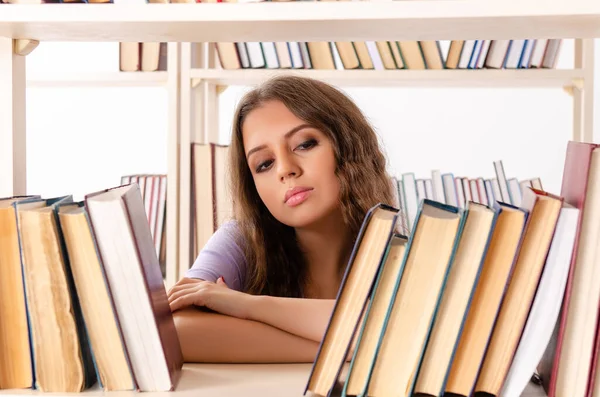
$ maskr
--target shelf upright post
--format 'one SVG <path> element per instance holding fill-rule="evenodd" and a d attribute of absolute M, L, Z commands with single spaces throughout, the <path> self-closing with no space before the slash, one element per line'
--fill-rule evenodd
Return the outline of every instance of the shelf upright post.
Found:
<path fill-rule="evenodd" d="M 593 142 L 594 102 L 594 39 L 575 39 L 574 63 L 574 67 L 584 71 L 584 76 L 582 81 L 574 82 L 573 89 L 573 140 L 583 142 Z"/>
<path fill-rule="evenodd" d="M 26 56 L 18 54 L 14 47 L 17 41 L 10 38 L 0 37 L 0 197 L 26 194 Z"/>
<path fill-rule="evenodd" d="M 179 149 L 181 162 L 180 171 L 181 178 L 180 183 L 180 188 L 179 215 L 180 219 L 179 230 L 179 253 L 178 278 L 182 278 L 191 264 L 191 232 L 193 223 L 191 181 L 192 183 L 191 136 L 191 84 L 190 71 L 192 64 L 192 43 L 181 43 L 181 72 L 180 76 L 181 80 L 180 89 L 180 145 Z"/>
<path fill-rule="evenodd" d="M 176 283 L 178 274 L 179 252 L 178 241 L 179 243 L 179 177 L 180 169 L 179 146 L 180 124 L 179 113 L 180 115 L 180 100 L 179 96 L 180 88 L 180 43 L 174 42 L 168 42 L 168 55 L 167 66 L 168 80 L 167 82 L 169 103 L 168 108 L 168 117 L 167 162 L 166 237 L 167 241 L 166 258 L 166 269 L 165 282 L 167 289 Z"/>

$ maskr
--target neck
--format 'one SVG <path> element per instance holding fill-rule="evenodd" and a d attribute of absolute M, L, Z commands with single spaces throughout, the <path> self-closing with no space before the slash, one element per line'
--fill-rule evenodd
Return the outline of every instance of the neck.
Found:
<path fill-rule="evenodd" d="M 307 279 L 305 295 L 310 298 L 332 299 L 336 297 L 352 248 L 352 238 L 347 227 L 343 222 L 341 214 L 335 214 L 315 224 L 302 228 L 296 228 L 296 237 L 307 261 Z"/>

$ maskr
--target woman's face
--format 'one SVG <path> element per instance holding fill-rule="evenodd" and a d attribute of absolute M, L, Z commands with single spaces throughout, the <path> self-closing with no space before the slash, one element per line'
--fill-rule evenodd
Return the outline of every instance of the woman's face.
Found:
<path fill-rule="evenodd" d="M 269 211 L 280 222 L 294 228 L 310 226 L 339 210 L 340 183 L 335 173 L 336 163 L 333 146 L 324 133 L 312 127 L 297 117 L 280 101 L 269 101 L 247 115 L 242 127 L 243 141 L 247 162 L 251 172 L 259 195 Z"/>

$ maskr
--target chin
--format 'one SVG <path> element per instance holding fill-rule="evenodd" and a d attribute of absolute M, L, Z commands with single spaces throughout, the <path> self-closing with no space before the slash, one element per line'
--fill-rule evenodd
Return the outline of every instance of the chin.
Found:
<path fill-rule="evenodd" d="M 284 224 L 290 227 L 297 228 L 306 228 L 317 224 L 332 214 L 335 210 L 335 208 L 321 207 L 316 209 L 314 206 L 304 205 L 309 203 L 303 203 L 297 207 L 291 208 L 285 208 L 277 219 Z"/>

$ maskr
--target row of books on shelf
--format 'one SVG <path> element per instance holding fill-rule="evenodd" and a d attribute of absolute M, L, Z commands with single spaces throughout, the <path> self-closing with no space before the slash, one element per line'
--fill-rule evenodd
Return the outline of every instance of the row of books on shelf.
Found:
<path fill-rule="evenodd" d="M 122 176 L 120 181 L 121 185 L 126 185 L 134 183 L 138 184 L 144 203 L 144 207 L 153 240 L 163 276 L 164 277 L 166 273 L 166 204 L 167 182 L 167 176 L 163 174 L 137 174 Z"/>
<path fill-rule="evenodd" d="M 192 192 L 191 203 L 193 222 L 192 236 L 193 240 L 193 256 L 195 257 L 215 231 L 225 222 L 233 217 L 233 205 L 230 188 L 228 184 L 229 176 L 227 169 L 229 150 L 229 146 L 211 143 L 207 144 L 193 143 L 192 148 Z"/>
<path fill-rule="evenodd" d="M 531 39 L 529 40 L 470 40 L 452 41 L 449 45 L 444 41 L 397 41 L 333 42 L 254 42 L 216 43 L 218 58 L 223 69 L 308 69 L 331 70 L 370 69 L 379 70 L 408 69 L 415 70 L 434 69 L 476 69 L 487 68 L 500 69 L 555 68 L 561 44 L 560 39 Z"/>
<path fill-rule="evenodd" d="M 167 71 L 167 55 L 168 47 L 167 43 L 151 42 L 119 42 L 119 70 L 123 72 L 135 72 L 140 71 L 144 72 Z"/>
<path fill-rule="evenodd" d="M 409 234 L 398 233 L 400 209 L 382 203 L 372 208 L 365 218 L 343 278 L 329 322 L 304 390 L 328 397 L 336 389 L 341 395 L 398 396 L 407 397 L 415 395 L 446 396 L 492 395 L 506 397 L 519 397 L 534 373 L 539 372 L 544 388 L 550 397 L 600 396 L 600 369 L 597 365 L 600 337 L 598 325 L 600 301 L 600 254 L 597 250 L 600 240 L 600 144 L 568 142 L 560 195 L 523 184 L 519 206 L 504 201 L 507 185 L 487 205 L 466 199 L 462 207 L 421 197 Z"/>
<path fill-rule="evenodd" d="M 599 396 L 600 384 L 598 378 L 600 272 L 596 272 L 600 256 L 596 251 L 600 237 L 600 144 L 568 142 L 561 192 L 558 196 L 524 184 L 519 206 L 493 198 L 487 205 L 466 200 L 463 207 L 421 197 L 410 233 L 399 234 L 400 209 L 384 202 L 367 212 L 341 283 L 335 305 L 306 384 L 307 391 L 328 397 L 336 387 L 343 395 L 410 396 L 415 392 L 434 396 L 480 392 L 509 397 L 519 396 L 537 367 L 550 397 Z M 0 358 L 5 365 L 0 365 L 0 388 L 35 388 L 43 392 L 79 392 L 96 384 L 106 390 L 168 391 L 176 389 L 182 366 L 181 350 L 167 301 L 146 201 L 138 181 L 86 195 L 83 201 L 74 203 L 71 196 L 44 199 L 38 195 L 0 199 Z M 213 154 L 219 146 L 204 145 Z"/>
<path fill-rule="evenodd" d="M 42 392 L 80 392 L 94 386 L 108 390 L 170 391 L 176 386 L 183 363 L 181 349 L 170 309 L 143 196 L 137 182 L 85 195 L 84 201 L 74 202 L 71 195 L 45 199 L 37 195 L 12 197 L 0 200 L 0 389 L 36 389 Z"/>
<path fill-rule="evenodd" d="M 540 178 L 525 179 L 520 181 L 514 177 L 506 177 L 502 161 L 494 161 L 495 178 L 485 178 L 481 177 L 471 178 L 460 176 L 456 176 L 452 173 L 446 173 L 442 174 L 440 170 L 433 170 L 430 178 L 416 178 L 412 172 L 402 174 L 401 179 L 394 176 L 389 177 L 394 198 L 393 206 L 400 209 L 400 231 L 406 235 L 413 227 L 418 211 L 418 205 L 424 198 L 464 209 L 470 201 L 485 205 L 491 205 L 496 201 L 500 201 L 517 206 L 521 204 L 523 192 L 528 186 L 539 190 L 543 189 Z"/>

